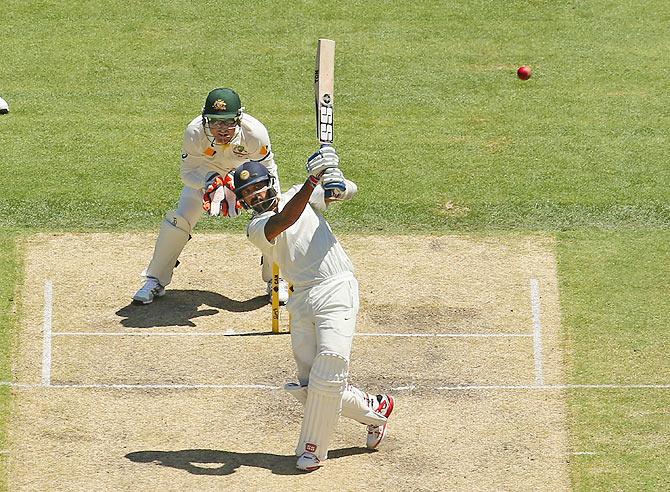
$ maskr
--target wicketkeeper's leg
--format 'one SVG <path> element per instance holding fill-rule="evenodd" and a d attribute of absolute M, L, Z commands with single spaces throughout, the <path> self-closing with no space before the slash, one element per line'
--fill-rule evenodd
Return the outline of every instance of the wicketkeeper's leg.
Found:
<path fill-rule="evenodd" d="M 166 286 L 171 282 L 174 269 L 178 258 L 189 239 L 192 230 L 202 214 L 202 192 L 186 186 L 182 191 L 177 210 L 168 212 L 162 222 L 156 242 L 152 259 L 146 271 L 146 276 L 156 278 L 162 286 Z"/>

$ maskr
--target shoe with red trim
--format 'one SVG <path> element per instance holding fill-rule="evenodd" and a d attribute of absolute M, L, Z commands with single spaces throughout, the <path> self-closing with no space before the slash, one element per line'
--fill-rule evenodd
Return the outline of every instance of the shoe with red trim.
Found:
<path fill-rule="evenodd" d="M 370 425 L 367 426 L 367 439 L 366 446 L 370 449 L 376 449 L 388 433 L 388 421 L 382 425 L 378 426 Z M 379 403 L 375 411 L 388 419 L 393 410 L 394 404 L 394 398 L 390 395 L 375 395 Z"/>

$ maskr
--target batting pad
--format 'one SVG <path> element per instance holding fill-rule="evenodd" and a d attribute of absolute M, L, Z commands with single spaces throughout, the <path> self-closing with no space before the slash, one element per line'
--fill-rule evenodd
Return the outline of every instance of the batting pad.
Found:
<path fill-rule="evenodd" d="M 369 399 L 374 397 L 353 386 L 348 384 L 343 392 L 342 399 L 341 414 L 343 417 L 351 419 L 363 424 L 376 426 L 383 425 L 387 420 L 387 418 L 373 411 L 372 403 Z M 303 405 L 306 405 L 308 390 L 306 386 L 301 386 L 295 383 L 288 383 L 284 385 L 284 389 Z"/>
<path fill-rule="evenodd" d="M 348 371 L 348 360 L 338 354 L 331 352 L 322 352 L 315 358 L 311 369 L 300 437 L 296 449 L 296 455 L 299 456 L 305 452 L 310 452 L 316 455 L 322 461 L 326 459 L 330 440 L 339 418 L 343 393 L 345 388 Z"/>
<path fill-rule="evenodd" d="M 161 224 L 152 259 L 146 271 L 146 276 L 157 278 L 162 286 L 168 285 L 171 281 L 174 268 L 177 260 L 189 239 L 190 238 L 191 226 L 187 220 L 173 211 L 166 213 L 165 219 Z"/>

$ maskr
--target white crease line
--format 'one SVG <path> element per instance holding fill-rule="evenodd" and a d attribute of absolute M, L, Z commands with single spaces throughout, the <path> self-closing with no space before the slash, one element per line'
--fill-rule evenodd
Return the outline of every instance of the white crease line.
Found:
<path fill-rule="evenodd" d="M 531 295 L 531 303 L 534 334 L 534 351 L 535 373 L 535 382 L 537 386 L 543 386 L 544 382 L 543 371 L 542 346 L 542 336 L 540 302 L 540 296 L 539 281 L 532 277 L 530 281 Z"/>
<path fill-rule="evenodd" d="M 564 385 L 471 385 L 460 385 L 436 387 L 432 389 L 439 390 L 528 390 L 554 390 L 577 389 L 670 389 L 670 384 L 566 384 Z"/>
<path fill-rule="evenodd" d="M 13 388 L 30 388 L 41 387 L 42 385 L 40 384 L 18 383 L 13 382 L 9 381 L 0 381 L 0 386 L 5 386 Z"/>
<path fill-rule="evenodd" d="M 100 389 L 263 389 L 274 390 L 282 388 L 278 386 L 255 384 L 52 384 L 51 388 L 77 388 Z"/>
<path fill-rule="evenodd" d="M 670 389 L 670 384 L 576 384 L 554 385 L 475 385 L 431 386 L 419 386 L 412 384 L 393 388 L 396 391 L 426 390 L 465 391 L 518 390 L 528 390 L 543 391 L 579 389 Z M 50 384 L 49 389 L 76 388 L 85 389 L 89 388 L 112 389 L 264 389 L 273 390 L 280 389 L 282 386 L 254 384 L 130 384 Z M 8 386 L 14 388 L 43 388 L 43 384 L 18 383 L 7 381 L 0 381 L 0 386 Z"/>
<path fill-rule="evenodd" d="M 356 333 L 355 336 L 370 337 L 446 337 L 459 338 L 463 337 L 482 338 L 515 337 L 532 337 L 532 334 L 516 333 L 430 333 L 426 334 L 388 333 Z"/>
<path fill-rule="evenodd" d="M 594 452 L 582 451 L 584 452 L 572 452 L 569 454 L 574 455 L 595 455 L 600 453 Z"/>
<path fill-rule="evenodd" d="M 52 344 L 52 328 L 53 306 L 53 284 L 51 280 L 46 280 L 44 286 L 44 304 L 43 327 L 43 343 L 42 366 L 42 386 L 49 386 L 51 382 Z"/>
<path fill-rule="evenodd" d="M 239 335 L 243 333 L 225 332 L 143 332 L 145 333 L 139 332 L 55 332 L 52 336 L 131 336 L 228 336 Z"/>
<path fill-rule="evenodd" d="M 235 332 L 230 330 L 225 332 L 54 332 L 51 336 L 138 336 L 229 336 L 252 335 L 257 332 Z M 533 334 L 519 333 L 431 333 L 423 334 L 401 333 L 356 333 L 355 336 L 366 337 L 439 337 L 462 338 L 493 338 L 516 337 L 533 337 Z M 264 333 L 258 332 L 259 335 Z"/>

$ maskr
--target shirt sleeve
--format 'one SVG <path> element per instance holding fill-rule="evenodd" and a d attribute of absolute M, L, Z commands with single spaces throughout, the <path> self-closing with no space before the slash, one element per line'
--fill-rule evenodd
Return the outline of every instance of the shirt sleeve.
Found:
<path fill-rule="evenodd" d="M 325 191 L 319 183 L 313 191 L 309 201 L 310 205 L 315 209 L 319 211 L 325 211 L 328 206 L 325 201 Z M 350 200 L 358 192 L 357 186 L 355 183 L 345 178 L 346 190 L 343 197 L 338 201 L 343 201 Z"/>
<path fill-rule="evenodd" d="M 270 151 L 265 158 L 259 161 L 266 167 L 271 175 L 275 177 L 275 189 L 279 195 L 281 192 L 281 188 L 279 179 L 278 168 L 274 160 L 273 156 L 272 151 Z"/>
<path fill-rule="evenodd" d="M 253 149 L 250 154 L 250 159 L 260 162 L 268 169 L 269 173 L 275 177 L 275 188 L 278 194 L 282 191 L 280 187 L 278 169 L 271 146 L 270 138 L 267 130 L 264 125 L 256 121 L 254 125 L 251 126 L 252 132 L 256 140 L 257 148 Z"/>
<path fill-rule="evenodd" d="M 276 243 L 276 239 L 272 242 L 268 241 L 265 234 L 265 226 L 270 218 L 276 213 L 272 212 L 265 212 L 265 213 L 255 216 L 247 226 L 247 236 L 251 243 L 253 244 L 263 252 L 271 250 Z"/>
<path fill-rule="evenodd" d="M 315 209 L 319 211 L 324 211 L 328 208 L 325 202 L 325 194 L 323 189 L 320 184 L 315 187 L 312 193 L 309 200 L 309 204 Z"/>
<path fill-rule="evenodd" d="M 184 184 L 192 188 L 199 189 L 204 187 L 207 175 L 212 171 L 211 167 L 199 148 L 195 141 L 193 133 L 187 128 L 184 135 L 181 158 L 181 178 Z"/>

